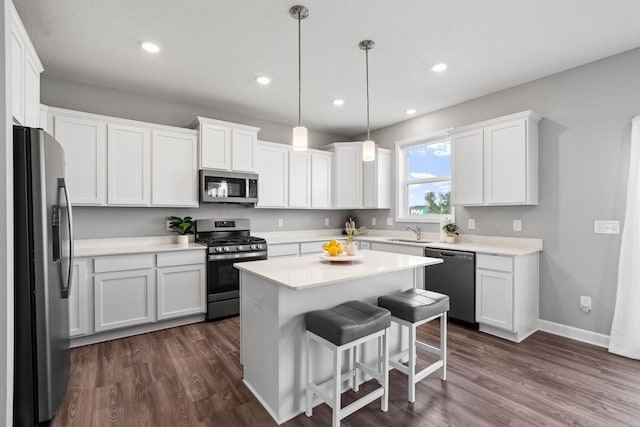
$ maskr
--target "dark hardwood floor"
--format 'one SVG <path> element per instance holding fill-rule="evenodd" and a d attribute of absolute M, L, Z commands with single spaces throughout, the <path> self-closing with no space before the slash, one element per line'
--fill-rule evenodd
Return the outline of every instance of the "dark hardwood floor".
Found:
<path fill-rule="evenodd" d="M 527 426 L 531 425 L 640 426 L 640 362 L 612 355 L 605 349 L 540 332 L 517 344 L 449 323 L 448 382 L 441 382 L 435 374 L 417 385 L 417 399 L 413 405 L 406 401 L 406 377 L 393 370 L 390 375 L 391 387 L 389 411 L 382 414 L 376 401 L 342 421 L 344 426 Z M 239 362 L 239 318 L 234 318 L 212 323 L 200 323 L 74 349 L 72 353 L 72 372 L 65 402 L 53 423 L 53 427 L 72 426 L 276 426 L 274 422 L 241 381 L 241 368 Z M 331 425 L 331 410 L 325 404 L 315 408 L 313 418 L 308 418 L 303 414 L 285 424 L 289 426 Z M 419 335 L 425 341 L 437 342 L 438 324 L 433 322 L 420 328 Z M 354 399 L 353 391 L 343 394 L 343 405 Z M 357 395 L 365 393 L 375 385 L 367 383 Z M 428 359 L 431 355 L 420 352 L 421 357 Z"/>

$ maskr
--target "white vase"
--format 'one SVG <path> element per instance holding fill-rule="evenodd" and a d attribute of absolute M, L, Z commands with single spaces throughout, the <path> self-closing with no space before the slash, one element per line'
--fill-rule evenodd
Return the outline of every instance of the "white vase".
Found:
<path fill-rule="evenodd" d="M 357 254 L 357 244 L 354 242 L 348 242 L 346 246 L 346 254 L 349 256 L 356 256 Z"/>
<path fill-rule="evenodd" d="M 455 243 L 455 236 L 447 236 L 446 239 L 446 243 Z"/>
<path fill-rule="evenodd" d="M 186 235 L 178 235 L 177 238 L 177 244 L 184 246 L 188 246 L 189 242 L 189 235 L 185 234 Z"/>

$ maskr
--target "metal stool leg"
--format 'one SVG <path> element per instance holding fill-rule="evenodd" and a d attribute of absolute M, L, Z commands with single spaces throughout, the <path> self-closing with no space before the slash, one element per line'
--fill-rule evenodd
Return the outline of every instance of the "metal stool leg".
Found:
<path fill-rule="evenodd" d="M 382 338 L 383 340 L 383 351 L 381 371 L 382 377 L 382 385 L 384 388 L 384 393 L 381 400 L 381 410 L 386 413 L 388 409 L 389 391 L 389 342 L 390 328 L 387 328 L 385 334 Z"/>
<path fill-rule="evenodd" d="M 415 324 L 409 325 L 409 357 L 408 366 L 409 370 L 408 379 L 408 401 L 412 403 L 415 402 L 415 385 L 416 363 L 416 328 Z"/>
<path fill-rule="evenodd" d="M 440 369 L 440 376 L 441 380 L 446 381 L 446 376 L 447 354 L 447 312 L 445 312 L 440 319 L 441 326 L 440 331 L 440 359 L 444 363 Z"/>
<path fill-rule="evenodd" d="M 306 397 L 306 409 L 305 413 L 307 417 L 311 417 L 313 410 L 312 399 L 313 393 L 310 384 L 312 383 L 311 376 L 311 358 L 310 337 L 309 332 L 306 332 L 306 372 L 307 376 Z"/>
<path fill-rule="evenodd" d="M 332 417 L 332 427 L 339 427 L 340 423 L 341 395 L 341 353 L 337 346 L 334 350 L 334 371 L 333 376 L 334 382 L 332 401 L 333 416 Z"/>

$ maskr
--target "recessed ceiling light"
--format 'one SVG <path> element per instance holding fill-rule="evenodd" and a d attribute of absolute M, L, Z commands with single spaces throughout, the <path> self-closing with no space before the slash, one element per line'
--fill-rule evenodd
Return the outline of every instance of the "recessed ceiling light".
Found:
<path fill-rule="evenodd" d="M 412 115 L 416 113 L 417 111 L 414 109 L 408 109 L 404 112 L 408 115 Z"/>
<path fill-rule="evenodd" d="M 160 47 L 158 45 L 151 42 L 141 42 L 140 44 L 142 48 L 146 51 L 150 53 L 157 53 L 160 51 Z"/>
<path fill-rule="evenodd" d="M 256 79 L 257 83 L 261 85 L 268 85 L 271 81 L 271 79 L 269 77 L 265 76 L 258 76 Z"/>
<path fill-rule="evenodd" d="M 334 99 L 332 102 L 334 106 L 340 106 L 344 105 L 345 101 L 341 99 Z"/>
<path fill-rule="evenodd" d="M 437 72 L 441 72 L 447 69 L 448 67 L 449 66 L 445 63 L 437 63 L 432 67 L 432 71 Z"/>

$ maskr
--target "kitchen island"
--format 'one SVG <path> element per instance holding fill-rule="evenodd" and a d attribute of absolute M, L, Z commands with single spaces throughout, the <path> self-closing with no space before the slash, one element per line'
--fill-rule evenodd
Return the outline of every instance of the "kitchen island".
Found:
<path fill-rule="evenodd" d="M 442 263 L 439 259 L 373 251 L 359 251 L 363 259 L 348 263 L 332 263 L 321 260 L 317 254 L 298 257 L 283 257 L 260 261 L 237 263 L 233 265 L 240 270 L 240 360 L 243 367 L 243 381 L 275 420 L 282 423 L 304 412 L 304 394 L 306 382 L 304 361 L 306 356 L 304 314 L 310 311 L 329 308 L 350 300 L 358 300 L 375 304 L 377 297 L 412 287 L 415 273 L 426 266 Z M 314 376 L 317 383 L 331 377 L 331 352 L 318 346 L 314 350 Z M 407 339 L 396 325 L 392 325 L 390 345 L 391 354 L 398 351 Z M 370 363 L 374 362 L 377 348 L 375 343 L 367 343 L 362 352 L 363 359 Z"/>

